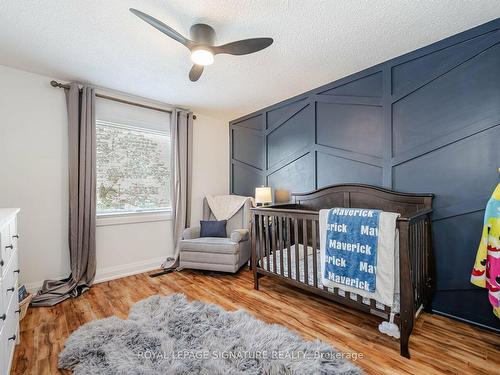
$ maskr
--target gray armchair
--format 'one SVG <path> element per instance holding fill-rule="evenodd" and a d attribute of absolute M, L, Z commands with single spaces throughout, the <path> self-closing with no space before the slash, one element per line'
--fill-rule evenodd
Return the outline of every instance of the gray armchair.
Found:
<path fill-rule="evenodd" d="M 226 230 L 228 238 L 224 238 L 208 237 L 200 238 L 200 226 L 184 229 L 183 238 L 180 242 L 180 268 L 186 268 L 228 272 L 235 273 L 249 260 L 251 253 L 251 240 L 250 236 L 251 222 L 251 202 L 249 198 L 242 207 L 227 221 Z M 205 198 L 203 201 L 203 220 L 216 220 Z"/>

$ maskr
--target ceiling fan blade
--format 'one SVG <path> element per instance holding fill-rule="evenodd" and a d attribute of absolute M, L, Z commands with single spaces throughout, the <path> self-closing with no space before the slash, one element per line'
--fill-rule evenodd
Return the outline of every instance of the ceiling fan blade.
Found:
<path fill-rule="evenodd" d="M 250 54 L 259 51 L 268 47 L 273 43 L 273 38 L 253 38 L 251 39 L 247 39 L 234 42 L 219 46 L 211 47 L 215 54 L 222 54 L 222 53 L 234 55 L 241 55 Z"/>
<path fill-rule="evenodd" d="M 184 45 L 189 48 L 193 45 L 192 41 L 186 38 L 176 31 L 167 25 L 151 16 L 133 8 L 128 9 L 135 15 L 151 25 L 163 33 Z"/>
<path fill-rule="evenodd" d="M 189 73 L 189 79 L 193 82 L 197 81 L 200 77 L 204 69 L 204 66 L 202 65 L 198 65 L 194 64 L 191 69 Z"/>

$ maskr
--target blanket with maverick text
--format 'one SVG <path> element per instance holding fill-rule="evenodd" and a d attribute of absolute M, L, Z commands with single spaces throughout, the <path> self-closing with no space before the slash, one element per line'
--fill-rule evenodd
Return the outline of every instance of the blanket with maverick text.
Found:
<path fill-rule="evenodd" d="M 380 210 L 348 208 L 334 208 L 329 210 L 326 228 L 325 260 L 323 277 L 336 283 L 345 285 L 371 292 L 375 292 L 376 284 L 377 250 Z"/>
<path fill-rule="evenodd" d="M 378 302 L 398 310 L 399 298 L 399 273 L 398 238 L 396 228 L 396 221 L 400 214 L 371 209 L 351 208 L 333 208 L 320 210 L 319 216 L 320 230 L 321 268 L 321 276 L 323 285 L 332 288 L 338 288 L 343 291 L 353 293 L 368 299 L 372 298 Z"/>

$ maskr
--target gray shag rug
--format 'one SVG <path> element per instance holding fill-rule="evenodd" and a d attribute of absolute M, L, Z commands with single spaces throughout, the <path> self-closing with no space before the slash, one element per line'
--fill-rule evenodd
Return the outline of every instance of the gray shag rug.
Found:
<path fill-rule="evenodd" d="M 82 326 L 67 339 L 64 349 L 59 356 L 59 367 L 73 370 L 75 375 L 97 375 L 133 374 L 142 375 L 177 374 L 360 374 L 364 373 L 330 346 L 318 341 L 308 342 L 281 325 L 267 324 L 254 318 L 245 311 L 227 312 L 218 306 L 197 301 L 189 303 L 183 294 L 176 294 L 165 297 L 154 296 L 134 304 L 130 311 L 128 321 L 114 317 L 93 321 Z"/>

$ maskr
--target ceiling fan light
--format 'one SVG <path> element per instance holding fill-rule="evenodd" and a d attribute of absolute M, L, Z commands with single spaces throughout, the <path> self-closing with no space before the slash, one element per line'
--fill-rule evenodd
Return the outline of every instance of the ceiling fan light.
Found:
<path fill-rule="evenodd" d="M 211 65 L 214 61 L 214 57 L 213 53 L 209 50 L 205 49 L 197 49 L 192 51 L 191 55 L 191 59 L 193 63 L 204 66 Z"/>

